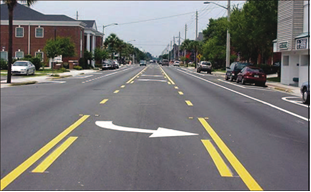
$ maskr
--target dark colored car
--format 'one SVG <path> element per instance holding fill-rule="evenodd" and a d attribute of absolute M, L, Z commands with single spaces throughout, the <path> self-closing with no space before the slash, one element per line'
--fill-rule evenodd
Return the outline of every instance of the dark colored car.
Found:
<path fill-rule="evenodd" d="M 258 85 L 265 86 L 266 80 L 266 75 L 262 69 L 257 67 L 249 66 L 247 66 L 243 68 L 240 73 L 238 73 L 236 81 L 237 83 L 242 82 L 242 84 L 249 83 L 255 83 L 255 85 Z"/>
<path fill-rule="evenodd" d="M 146 61 L 144 60 L 140 60 L 140 66 L 146 66 Z"/>
<path fill-rule="evenodd" d="M 169 66 L 169 60 L 167 59 L 163 59 L 162 62 L 162 66 L 166 66 L 164 65 Z"/>
<path fill-rule="evenodd" d="M 102 70 L 108 69 L 112 69 L 113 62 L 110 60 L 105 60 L 102 65 Z"/>
<path fill-rule="evenodd" d="M 200 73 L 202 71 L 208 71 L 206 72 L 211 74 L 212 69 L 212 65 L 210 61 L 201 61 L 198 65 L 197 72 Z"/>
<path fill-rule="evenodd" d="M 231 64 L 230 67 L 227 67 L 226 75 L 225 76 L 225 80 L 226 80 L 230 79 L 231 81 L 236 80 L 238 72 L 239 73 L 245 66 L 249 66 L 252 64 L 248 63 L 243 63 L 235 62 Z"/>
<path fill-rule="evenodd" d="M 113 60 L 112 63 L 112 69 L 118 69 L 119 68 L 119 64 L 117 60 Z"/>
<path fill-rule="evenodd" d="M 310 104 L 310 89 L 309 82 L 304 82 L 301 86 L 300 90 L 302 94 L 302 99 L 304 104 Z"/>

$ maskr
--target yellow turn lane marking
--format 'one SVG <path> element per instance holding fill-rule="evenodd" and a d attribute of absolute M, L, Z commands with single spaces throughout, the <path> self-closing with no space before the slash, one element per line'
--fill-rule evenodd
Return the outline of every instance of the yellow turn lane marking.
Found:
<path fill-rule="evenodd" d="M 133 80 L 145 71 L 148 67 L 149 66 L 146 67 L 132 78 L 125 83 L 127 84 L 135 82 Z"/>
<path fill-rule="evenodd" d="M 101 101 L 100 104 L 105 104 L 108 100 L 109 99 L 105 99 Z"/>
<path fill-rule="evenodd" d="M 118 93 L 119 91 L 120 90 L 115 90 L 114 93 Z"/>
<path fill-rule="evenodd" d="M 167 76 L 167 78 L 173 86 L 174 85 L 175 85 L 174 81 L 170 78 L 162 68 L 161 66 L 160 68 L 165 76 L 166 78 Z"/>
<path fill-rule="evenodd" d="M 52 140 L 34 154 L 16 168 L 8 174 L 3 178 L 1 180 L 1 191 L 5 188 L 18 177 L 24 172 L 32 165 L 44 155 L 58 143 L 81 124 L 90 116 L 88 115 L 84 115 L 78 120 L 73 124 L 66 129 Z"/>
<path fill-rule="evenodd" d="M 212 158 L 219 172 L 222 177 L 232 177 L 233 175 L 232 173 L 227 166 L 222 158 L 213 145 L 210 140 L 201 140 L 204 145 Z"/>
<path fill-rule="evenodd" d="M 206 121 L 204 118 L 197 118 L 212 138 L 213 140 L 221 151 L 241 178 L 246 185 L 250 190 L 257 190 L 255 191 L 263 190 L 260 186 L 245 168 L 235 156 L 222 140 L 212 128 Z"/>
<path fill-rule="evenodd" d="M 66 150 L 78 137 L 70 137 L 60 146 L 52 153 L 42 162 L 31 172 L 37 173 L 41 173 L 45 172 L 48 167 Z"/>
<path fill-rule="evenodd" d="M 182 91 L 178 91 L 178 92 L 180 95 L 184 95 Z"/>
<path fill-rule="evenodd" d="M 186 102 L 188 106 L 193 106 L 192 102 L 188 100 L 185 100 L 185 102 Z"/>

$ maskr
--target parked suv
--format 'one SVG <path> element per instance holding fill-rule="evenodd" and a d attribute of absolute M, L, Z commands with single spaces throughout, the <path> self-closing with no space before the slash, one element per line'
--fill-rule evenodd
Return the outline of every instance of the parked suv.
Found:
<path fill-rule="evenodd" d="M 301 86 L 300 90 L 302 95 L 302 99 L 304 104 L 309 104 L 310 102 L 310 89 L 309 82 L 304 82 Z"/>
<path fill-rule="evenodd" d="M 162 62 L 162 66 L 166 65 L 169 66 L 169 62 L 168 59 L 163 59 Z"/>
<path fill-rule="evenodd" d="M 231 81 L 236 80 L 238 72 L 239 73 L 245 66 L 249 66 L 252 64 L 248 63 L 243 63 L 235 62 L 231 64 L 230 67 L 225 68 L 227 69 L 225 77 L 225 81 L 226 80 L 230 79 Z"/>
<path fill-rule="evenodd" d="M 208 71 L 206 72 L 211 74 L 212 69 L 212 65 L 210 61 L 201 61 L 198 65 L 197 72 L 200 73 L 202 71 Z"/>

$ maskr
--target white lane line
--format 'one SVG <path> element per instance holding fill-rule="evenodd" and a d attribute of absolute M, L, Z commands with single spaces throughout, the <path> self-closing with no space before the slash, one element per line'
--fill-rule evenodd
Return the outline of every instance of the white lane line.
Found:
<path fill-rule="evenodd" d="M 226 81 L 221 79 L 216 79 L 219 81 L 229 84 L 239 87 L 244 88 L 246 87 L 239 85 L 229 82 Z"/>
<path fill-rule="evenodd" d="M 282 97 L 282 100 L 292 103 L 302 106 L 307 108 L 310 106 L 303 104 L 301 100 L 289 100 L 292 99 L 302 99 L 298 97 Z"/>
<path fill-rule="evenodd" d="M 162 80 L 152 79 L 137 79 L 137 81 L 150 81 L 163 82 L 168 82 L 166 80 Z"/>
<path fill-rule="evenodd" d="M 144 76 L 155 77 L 163 77 L 163 75 L 151 75 L 143 74 L 140 76 Z"/>
<path fill-rule="evenodd" d="M 88 75 L 86 76 L 79 76 L 71 77 L 71 79 L 79 78 L 80 79 L 87 78 L 92 76 L 94 75 Z"/>
<path fill-rule="evenodd" d="M 240 95 L 245 97 L 256 101 L 271 107 L 274 108 L 283 112 L 291 115 L 306 121 L 309 121 L 307 120 L 309 119 L 304 117 L 289 111 L 282 108 L 281 108 L 269 103 L 258 99 L 247 95 L 231 89 L 226 87 L 210 81 L 200 77 L 194 75 L 183 71 L 179 70 L 180 71 L 187 74 L 204 81 L 214 85 L 222 88 L 232 92 Z"/>
<path fill-rule="evenodd" d="M 125 71 L 131 69 L 129 68 L 124 70 L 123 70 L 112 73 L 99 77 L 101 78 L 106 77 L 111 75 Z M 85 83 L 95 80 L 95 79 L 96 78 L 92 79 L 82 82 L 83 83 Z"/>

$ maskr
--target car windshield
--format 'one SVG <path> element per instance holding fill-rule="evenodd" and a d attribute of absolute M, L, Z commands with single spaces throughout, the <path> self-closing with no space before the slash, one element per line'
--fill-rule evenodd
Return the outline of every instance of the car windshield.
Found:
<path fill-rule="evenodd" d="M 27 66 L 29 64 L 26 62 L 16 62 L 12 65 L 15 66 Z"/>
<path fill-rule="evenodd" d="M 202 64 L 205 65 L 211 65 L 211 63 L 209 62 L 203 61 Z"/>
<path fill-rule="evenodd" d="M 141 60 L 140 63 L 145 64 L 147 62 L 145 60 Z"/>
<path fill-rule="evenodd" d="M 238 63 L 237 65 L 237 69 L 240 70 L 244 68 L 245 66 L 249 66 L 251 64 L 247 63 Z"/>

